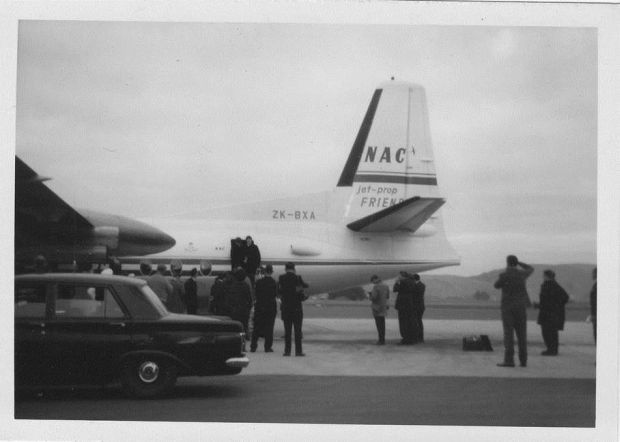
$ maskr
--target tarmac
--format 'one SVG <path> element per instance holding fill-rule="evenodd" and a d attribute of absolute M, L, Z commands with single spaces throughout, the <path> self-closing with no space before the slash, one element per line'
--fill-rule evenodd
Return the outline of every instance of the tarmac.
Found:
<path fill-rule="evenodd" d="M 555 357 L 540 356 L 544 348 L 539 327 L 533 320 L 528 322 L 528 367 L 498 368 L 503 355 L 501 320 L 428 319 L 424 321 L 425 343 L 401 347 L 397 320 L 389 317 L 386 323 L 387 345 L 378 346 L 374 320 L 364 318 L 305 318 L 303 328 L 303 357 L 283 357 L 283 328 L 281 319 L 276 320 L 273 353 L 264 353 L 262 338 L 255 353 L 247 352 L 251 364 L 237 376 L 196 377 L 180 378 L 170 397 L 146 402 L 125 397 L 119 387 L 50 390 L 41 395 L 25 393 L 15 399 L 15 413 L 21 436 L 38 434 L 44 423 L 55 427 L 64 419 L 63 438 L 80 438 L 113 428 L 112 434 L 134 434 L 136 440 L 162 440 L 164 429 L 167 433 L 166 440 L 214 435 L 219 440 L 371 440 L 388 437 L 392 440 L 550 440 L 567 441 L 612 440 L 613 428 L 604 426 L 610 416 L 596 405 L 596 348 L 593 342 L 591 324 L 569 321 L 560 335 L 560 355 Z M 462 351 L 462 337 L 482 334 L 489 335 L 494 352 Z"/>
<path fill-rule="evenodd" d="M 593 341 L 591 324 L 583 322 L 567 322 L 564 331 L 560 332 L 559 356 L 551 357 L 539 355 L 545 349 L 539 326 L 533 321 L 528 321 L 528 367 L 502 368 L 495 365 L 503 360 L 503 340 L 501 320 L 424 320 L 425 343 L 408 346 L 396 345 L 400 341 L 397 318 L 386 319 L 386 345 L 376 345 L 377 333 L 373 319 L 308 318 L 303 322 L 303 350 L 307 357 L 283 357 L 284 335 L 282 321 L 278 318 L 275 325 L 273 353 L 265 353 L 263 349 L 264 341 L 260 339 L 256 353 L 247 352 L 251 363 L 240 376 L 279 374 L 321 376 L 444 376 L 448 377 L 527 378 L 596 379 L 596 348 Z M 463 336 L 489 335 L 494 351 L 462 351 Z"/>

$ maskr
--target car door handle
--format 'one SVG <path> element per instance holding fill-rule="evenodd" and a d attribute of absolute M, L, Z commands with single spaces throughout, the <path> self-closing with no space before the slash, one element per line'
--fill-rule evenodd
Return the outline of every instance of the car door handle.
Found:
<path fill-rule="evenodd" d="M 109 324 L 116 327 L 124 328 L 127 325 L 123 322 L 113 322 Z"/>

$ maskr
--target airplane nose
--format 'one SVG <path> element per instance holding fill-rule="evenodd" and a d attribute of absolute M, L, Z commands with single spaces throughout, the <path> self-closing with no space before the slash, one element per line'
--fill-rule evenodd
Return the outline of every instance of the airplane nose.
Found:
<path fill-rule="evenodd" d="M 171 248 L 176 244 L 175 239 L 161 230 L 155 227 L 140 221 L 125 218 L 121 224 L 119 234 L 118 255 L 144 255 L 162 252 Z"/>

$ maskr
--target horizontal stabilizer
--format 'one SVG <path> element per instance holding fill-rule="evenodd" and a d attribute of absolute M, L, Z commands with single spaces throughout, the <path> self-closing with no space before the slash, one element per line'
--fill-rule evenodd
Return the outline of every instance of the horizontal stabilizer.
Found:
<path fill-rule="evenodd" d="M 410 232 L 414 232 L 418 229 L 444 204 L 445 200 L 441 198 L 429 198 L 416 196 L 400 203 L 355 221 L 347 225 L 348 228 L 357 232 L 389 232 L 397 230 L 405 230 Z"/>

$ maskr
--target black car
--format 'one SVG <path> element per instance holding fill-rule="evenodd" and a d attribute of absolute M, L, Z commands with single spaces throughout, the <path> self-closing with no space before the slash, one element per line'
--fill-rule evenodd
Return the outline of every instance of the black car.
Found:
<path fill-rule="evenodd" d="M 142 279 L 119 276 L 91 274 L 35 274 L 15 276 L 15 385 L 52 385 L 105 384 L 119 379 L 127 392 L 137 397 L 152 397 L 164 393 L 174 385 L 178 376 L 237 375 L 249 362 L 245 354 L 245 337 L 242 324 L 224 317 L 186 315 L 169 313 L 158 297 Z"/>

